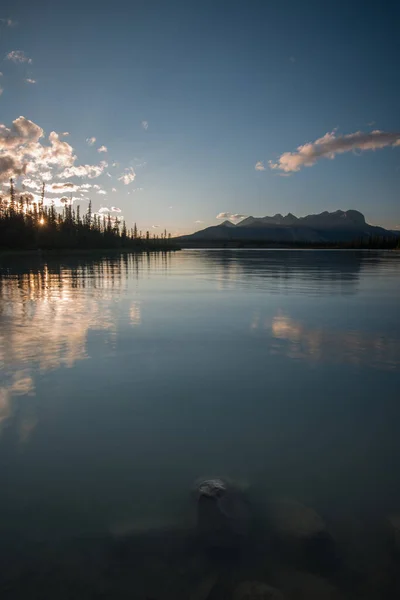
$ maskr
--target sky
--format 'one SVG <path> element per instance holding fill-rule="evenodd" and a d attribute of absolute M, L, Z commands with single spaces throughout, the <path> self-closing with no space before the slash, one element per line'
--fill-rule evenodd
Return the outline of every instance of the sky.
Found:
<path fill-rule="evenodd" d="M 135 221 L 141 230 L 166 229 L 174 235 L 188 233 L 219 222 L 227 216 L 237 223 L 241 217 L 293 213 L 298 216 L 340 209 L 357 209 L 364 213 L 369 223 L 400 229 L 400 70 L 397 65 L 400 54 L 400 4 L 393 1 L 314 2 L 250 0 L 246 2 L 154 0 L 64 2 L 3 0 L 0 10 L 0 177 L 4 188 L 12 175 L 18 187 L 37 195 L 43 178 L 46 183 L 46 199 L 54 198 L 57 205 L 66 194 L 85 211 L 90 198 L 96 213 L 123 216 L 130 227 Z"/>

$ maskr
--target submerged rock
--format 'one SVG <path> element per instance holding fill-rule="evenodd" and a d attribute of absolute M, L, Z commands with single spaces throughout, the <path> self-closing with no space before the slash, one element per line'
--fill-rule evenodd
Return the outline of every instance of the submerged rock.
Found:
<path fill-rule="evenodd" d="M 400 514 L 396 514 L 398 515 L 393 515 L 388 518 L 389 527 L 391 536 L 394 544 L 395 549 L 400 552 Z"/>
<path fill-rule="evenodd" d="M 201 481 L 196 487 L 197 501 L 197 532 L 202 542 L 209 547 L 237 547 L 249 532 L 250 518 L 250 507 L 242 491 L 226 481 L 218 478 Z"/>
<path fill-rule="evenodd" d="M 321 516 L 313 509 L 293 500 L 283 499 L 282 500 L 270 502 L 268 506 L 268 520 L 270 532 L 275 540 L 279 549 L 290 558 L 290 561 L 310 570 L 315 570 L 323 573 L 327 573 L 337 570 L 340 562 L 336 544 Z"/>
<path fill-rule="evenodd" d="M 278 576 L 279 585 L 285 594 L 294 599 L 299 600 L 340 600 L 342 596 L 338 589 L 333 586 L 328 580 L 317 575 L 299 571 L 287 571 L 280 572 Z"/>
<path fill-rule="evenodd" d="M 284 600 L 285 596 L 277 589 L 263 582 L 257 581 L 247 581 L 239 584 L 235 589 L 233 595 L 233 600 Z"/>
<path fill-rule="evenodd" d="M 190 593 L 190 597 L 189 600 L 207 600 L 209 597 L 213 588 L 214 588 L 217 582 L 218 578 L 217 573 L 212 573 L 207 576 L 202 578 L 192 590 Z"/>
<path fill-rule="evenodd" d="M 282 500 L 270 502 L 268 508 L 270 526 L 279 535 L 299 538 L 309 537 L 326 532 L 326 524 L 317 512 L 313 509 L 293 500 L 283 499 Z"/>

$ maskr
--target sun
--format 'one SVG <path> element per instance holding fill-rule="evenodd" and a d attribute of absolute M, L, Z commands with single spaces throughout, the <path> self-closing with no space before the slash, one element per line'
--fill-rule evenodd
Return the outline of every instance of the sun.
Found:
<path fill-rule="evenodd" d="M 41 225 L 44 225 L 45 223 L 44 217 L 43 219 L 42 217 L 39 221 L 40 226 Z"/>

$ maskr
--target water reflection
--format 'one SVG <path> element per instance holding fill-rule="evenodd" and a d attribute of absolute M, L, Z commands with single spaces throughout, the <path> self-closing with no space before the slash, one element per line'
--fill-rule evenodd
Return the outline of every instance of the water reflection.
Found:
<path fill-rule="evenodd" d="M 400 263 L 392 254 L 229 250 L 225 251 L 190 251 L 164 255 L 132 255 L 92 260 L 86 259 L 19 261 L 0 268 L 0 445 L 0 480 L 7 493 L 0 494 L 0 550 L 12 538 L 37 540 L 92 533 L 105 532 L 135 530 L 139 536 L 137 557 L 148 537 L 189 517 L 189 498 L 194 480 L 201 476 L 225 475 L 248 482 L 256 501 L 273 494 L 293 497 L 320 512 L 329 523 L 350 513 L 379 516 L 398 513 L 400 502 L 400 479 L 393 467 L 400 455 L 397 426 L 400 355 L 400 332 L 397 318 Z M 143 597 L 162 597 L 147 590 Z"/>
<path fill-rule="evenodd" d="M 370 274 L 382 268 L 382 254 L 370 252 L 350 251 L 327 251 L 243 250 L 231 250 L 227 251 L 209 250 L 202 250 L 197 252 L 198 257 L 204 264 L 206 274 L 210 270 L 217 279 L 219 290 L 229 289 L 236 286 L 243 280 L 245 284 L 250 282 L 253 288 L 263 288 L 267 285 L 271 293 L 288 293 L 293 291 L 317 295 L 328 293 L 347 295 L 357 293 L 358 285 L 361 275 Z M 390 266 L 390 262 L 384 265 L 384 269 Z M 196 250 L 191 252 L 195 256 Z"/>
<path fill-rule="evenodd" d="M 272 321 L 268 318 L 263 318 L 257 311 L 253 316 L 250 326 L 251 331 L 264 331 L 275 339 L 271 344 L 271 353 L 284 355 L 292 359 L 301 359 L 313 363 L 328 361 L 336 362 L 387 370 L 395 370 L 400 367 L 400 339 L 383 334 L 371 334 L 354 330 L 348 331 L 332 330 L 308 326 L 281 313 L 273 317 Z"/>
<path fill-rule="evenodd" d="M 0 361 L 2 373 L 0 391 L 0 423 L 11 417 L 11 397 L 35 395 L 35 375 L 60 368 L 72 368 L 77 362 L 88 358 L 88 337 L 90 332 L 102 332 L 103 343 L 109 347 L 109 351 L 115 348 L 118 319 L 124 316 L 121 310 L 129 313 L 128 323 L 136 327 L 141 324 L 141 306 L 139 301 L 132 300 L 129 307 L 118 308 L 133 281 L 151 270 L 166 270 L 170 260 L 166 253 L 146 255 L 122 255 L 116 258 L 91 261 L 73 258 L 63 262 L 55 260 L 43 263 L 39 260 L 15 262 L 6 269 L 2 267 L 0 274 Z M 34 426 L 23 424 L 24 438 Z"/>

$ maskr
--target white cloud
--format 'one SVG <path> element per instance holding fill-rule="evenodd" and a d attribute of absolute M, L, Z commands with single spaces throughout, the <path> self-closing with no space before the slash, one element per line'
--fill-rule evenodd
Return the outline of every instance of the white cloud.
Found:
<path fill-rule="evenodd" d="M 99 214 L 105 214 L 110 212 L 110 209 L 107 207 L 101 207 L 98 211 Z"/>
<path fill-rule="evenodd" d="M 120 213 L 123 211 L 120 208 L 112 206 L 111 209 L 112 212 Z"/>
<path fill-rule="evenodd" d="M 142 127 L 146 130 L 147 130 L 149 126 L 148 121 L 144 120 L 143 120 L 141 124 L 142 124 Z"/>
<path fill-rule="evenodd" d="M 262 161 L 258 161 L 255 165 L 255 170 L 260 171 L 265 171 L 265 167 Z"/>
<path fill-rule="evenodd" d="M 4 90 L 0 85 L 0 96 L 1 96 Z"/>
<path fill-rule="evenodd" d="M 101 189 L 101 186 L 97 184 L 94 184 L 92 187 L 97 190 Z"/>
<path fill-rule="evenodd" d="M 144 189 L 143 187 L 140 187 L 132 189 L 132 193 L 139 192 L 143 191 Z"/>
<path fill-rule="evenodd" d="M 200 220 L 196 220 L 195 223 L 197 224 L 201 224 L 205 222 L 201 220 Z"/>
<path fill-rule="evenodd" d="M 60 178 L 81 177 L 87 177 L 90 179 L 99 177 L 108 166 L 106 162 L 102 161 L 99 165 L 87 165 L 73 166 L 64 170 L 59 176 Z"/>
<path fill-rule="evenodd" d="M 100 153 L 104 153 L 108 152 L 107 146 L 103 145 L 99 147 L 97 151 Z"/>
<path fill-rule="evenodd" d="M 135 180 L 136 175 L 133 168 L 131 167 L 126 169 L 125 168 L 125 173 L 121 175 L 118 179 L 118 180 L 122 181 L 126 186 Z"/>
<path fill-rule="evenodd" d="M 112 178 L 112 175 L 108 172 L 106 173 L 107 177 Z"/>
<path fill-rule="evenodd" d="M 82 190 L 83 189 L 87 190 L 93 187 L 92 184 L 86 183 L 85 183 L 80 186 Z"/>
<path fill-rule="evenodd" d="M 16 63 L 25 63 L 32 64 L 32 59 L 27 56 L 26 56 L 24 52 L 20 50 L 13 50 L 6 55 L 6 59 L 12 61 Z"/>
<path fill-rule="evenodd" d="M 34 180 L 32 179 L 26 178 L 22 180 L 22 185 L 28 187 L 32 189 L 40 190 L 41 188 L 41 183 Z"/>
<path fill-rule="evenodd" d="M 247 217 L 247 215 L 240 214 L 236 213 L 233 214 L 229 212 L 220 212 L 216 217 L 216 219 L 222 220 L 239 221 Z"/>
<path fill-rule="evenodd" d="M 112 191 L 113 192 L 117 192 L 117 189 L 116 188 L 112 188 L 111 192 Z"/>
<path fill-rule="evenodd" d="M 96 192 L 97 194 L 106 195 L 107 193 L 105 190 L 101 189 Z"/>
<path fill-rule="evenodd" d="M 25 82 L 31 84 L 36 84 L 37 82 L 37 81 L 31 78 L 27 78 L 26 77 Z M 63 133 L 62 135 L 64 135 Z"/>
<path fill-rule="evenodd" d="M 357 132 L 351 134 L 336 136 L 335 132 L 327 133 L 322 137 L 313 142 L 307 143 L 298 147 L 295 152 L 285 152 L 278 158 L 277 162 L 269 161 L 270 168 L 280 170 L 286 173 L 295 172 L 299 171 L 303 166 L 308 167 L 312 166 L 321 158 L 327 158 L 332 159 L 338 154 L 353 151 L 359 151 L 374 150 L 390 146 L 400 146 L 400 133 L 390 132 L 385 132 L 376 130 L 369 133 Z"/>
<path fill-rule="evenodd" d="M 154 228 L 159 228 L 159 226 L 157 225 L 152 225 L 152 228 L 156 229 Z"/>
<path fill-rule="evenodd" d="M 86 141 L 89 146 L 92 146 L 96 141 L 96 137 L 89 137 L 91 138 L 86 138 Z"/>
<path fill-rule="evenodd" d="M 64 132 L 59 135 L 65 136 L 69 136 L 71 134 L 68 132 Z"/>
<path fill-rule="evenodd" d="M 60 140 L 56 132 L 50 132 L 48 138 L 50 145 L 43 145 L 40 140 L 44 137 L 43 129 L 25 117 L 21 116 L 13 121 L 12 126 L 9 128 L 0 123 L 0 154 L 2 161 L 2 169 L 0 169 L 0 179 L 11 177 L 16 177 L 22 174 L 38 176 L 44 179 L 51 177 L 51 169 L 71 167 L 76 158 L 73 153 L 73 148 L 66 142 Z"/>

